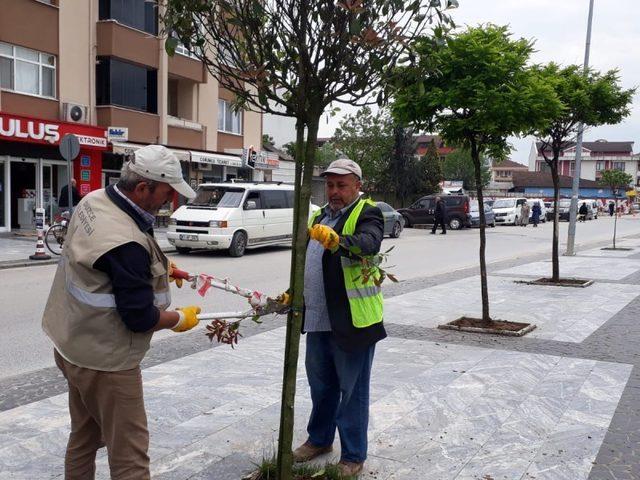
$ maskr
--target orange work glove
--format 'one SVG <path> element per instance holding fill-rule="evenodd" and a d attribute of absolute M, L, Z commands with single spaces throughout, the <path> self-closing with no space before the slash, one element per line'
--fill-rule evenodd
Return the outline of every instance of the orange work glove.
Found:
<path fill-rule="evenodd" d="M 197 306 L 187 306 L 189 307 L 178 308 L 175 310 L 179 313 L 180 317 L 178 322 L 172 329 L 173 331 L 178 333 L 187 331 L 193 328 L 198 325 L 199 321 L 197 315 L 201 312 L 201 308 Z"/>
<path fill-rule="evenodd" d="M 309 229 L 309 234 L 311 239 L 315 240 L 322 244 L 324 248 L 329 250 L 334 251 L 338 248 L 339 244 L 340 237 L 331 227 L 321 224 L 317 224 Z"/>
<path fill-rule="evenodd" d="M 183 279 L 181 278 L 177 278 L 177 279 L 172 276 L 173 272 L 173 270 L 178 268 L 174 262 L 170 262 L 169 265 L 168 273 L 169 277 L 169 281 L 170 283 L 175 281 L 176 287 L 181 288 L 183 283 Z"/>

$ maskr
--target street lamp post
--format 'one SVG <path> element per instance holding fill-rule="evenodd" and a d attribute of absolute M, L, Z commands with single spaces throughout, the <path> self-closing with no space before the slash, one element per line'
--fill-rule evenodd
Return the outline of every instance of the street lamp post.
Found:
<path fill-rule="evenodd" d="M 575 238 L 577 215 L 581 165 L 581 156 L 584 126 L 582 122 L 578 125 L 578 131 L 576 145 L 575 162 L 572 187 L 572 194 L 570 210 L 570 219 L 567 242 L 567 249 L 564 255 L 571 256 L 575 255 Z M 590 0 L 584 62 L 584 75 L 588 75 L 589 60 L 593 14 L 594 0 Z"/>

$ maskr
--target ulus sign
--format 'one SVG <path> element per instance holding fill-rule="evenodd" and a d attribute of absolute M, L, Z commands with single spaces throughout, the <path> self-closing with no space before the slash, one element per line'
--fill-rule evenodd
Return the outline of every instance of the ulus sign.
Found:
<path fill-rule="evenodd" d="M 68 134 L 73 134 L 77 136 L 82 147 L 105 150 L 107 147 L 107 140 L 104 128 L 87 125 L 58 122 L 7 114 L 0 112 L 0 140 L 4 140 L 52 145 L 59 145 L 61 138 Z"/>
<path fill-rule="evenodd" d="M 56 143 L 60 140 L 59 125 L 55 124 L 50 124 L 34 120 L 22 120 L 22 119 L 0 116 L 0 136 L 18 139 L 28 139 L 38 141 L 44 140 L 49 143 Z"/>

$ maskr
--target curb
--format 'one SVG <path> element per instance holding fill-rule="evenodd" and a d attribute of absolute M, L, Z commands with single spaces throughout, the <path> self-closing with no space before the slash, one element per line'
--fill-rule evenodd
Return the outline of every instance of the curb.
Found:
<path fill-rule="evenodd" d="M 51 256 L 55 257 L 47 260 L 18 260 L 0 261 L 0 270 L 16 268 L 39 266 L 53 265 L 57 264 L 59 260 L 59 256 Z M 168 247 L 162 249 L 163 253 L 168 254 L 175 253 L 176 251 L 175 247 Z"/>

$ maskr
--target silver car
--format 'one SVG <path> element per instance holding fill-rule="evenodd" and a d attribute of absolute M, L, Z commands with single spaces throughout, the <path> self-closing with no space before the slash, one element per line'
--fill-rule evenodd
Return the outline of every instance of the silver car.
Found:
<path fill-rule="evenodd" d="M 393 238 L 398 238 L 403 230 L 405 221 L 403 215 L 398 212 L 391 206 L 384 202 L 375 202 L 380 209 L 384 218 L 384 235 L 388 235 Z"/>

